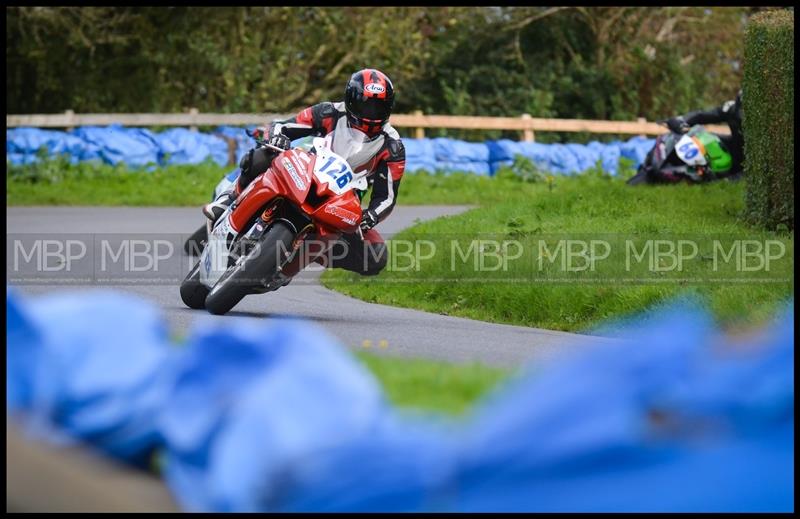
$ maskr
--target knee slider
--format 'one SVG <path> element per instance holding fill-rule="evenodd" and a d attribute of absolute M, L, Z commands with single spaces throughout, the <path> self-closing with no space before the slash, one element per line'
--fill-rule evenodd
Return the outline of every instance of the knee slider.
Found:
<path fill-rule="evenodd" d="M 369 276 L 377 275 L 386 267 L 388 260 L 388 251 L 384 243 L 372 246 L 374 255 L 370 257 L 366 269 L 363 274 Z"/>

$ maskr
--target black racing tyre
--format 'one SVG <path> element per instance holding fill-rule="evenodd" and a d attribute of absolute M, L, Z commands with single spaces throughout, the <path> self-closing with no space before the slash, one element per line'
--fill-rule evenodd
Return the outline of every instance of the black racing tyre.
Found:
<path fill-rule="evenodd" d="M 263 235 L 259 242 L 241 261 L 230 267 L 220 278 L 208 295 L 205 301 L 205 308 L 211 313 L 217 315 L 223 315 L 232 309 L 244 296 L 248 294 L 255 283 L 254 277 L 265 278 L 271 278 L 285 258 L 278 258 L 279 250 L 290 251 L 295 235 L 294 230 L 286 222 L 278 221 Z"/>
<path fill-rule="evenodd" d="M 199 256 L 202 252 L 204 246 L 203 242 L 207 241 L 208 237 L 206 224 L 204 224 L 194 232 L 186 241 L 184 245 L 184 249 L 187 254 L 191 256 Z"/>
<path fill-rule="evenodd" d="M 635 185 L 644 184 L 648 183 L 648 179 L 647 170 L 643 168 L 640 168 L 636 175 L 627 180 L 626 185 Z"/>
<path fill-rule="evenodd" d="M 208 288 L 200 282 L 199 277 L 200 262 L 199 260 L 181 284 L 180 289 L 181 300 L 189 307 L 193 309 L 201 309 L 205 308 L 205 304 L 206 298 L 209 292 Z"/>

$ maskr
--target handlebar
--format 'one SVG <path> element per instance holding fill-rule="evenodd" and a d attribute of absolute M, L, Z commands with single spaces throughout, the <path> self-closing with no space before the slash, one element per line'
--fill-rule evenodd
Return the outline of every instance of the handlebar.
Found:
<path fill-rule="evenodd" d="M 280 153 L 281 152 L 287 151 L 288 150 L 275 146 L 274 146 L 266 142 L 262 142 L 261 145 L 268 148 Z"/>
<path fill-rule="evenodd" d="M 281 152 L 286 151 L 285 149 L 272 145 L 267 142 L 256 137 L 247 129 L 245 129 L 245 133 L 250 137 L 256 140 L 258 144 L 262 146 L 273 150 L 277 152 Z"/>

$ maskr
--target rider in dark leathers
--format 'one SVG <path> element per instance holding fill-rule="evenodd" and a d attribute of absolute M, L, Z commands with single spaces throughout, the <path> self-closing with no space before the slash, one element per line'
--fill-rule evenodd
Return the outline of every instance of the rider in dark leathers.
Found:
<path fill-rule="evenodd" d="M 686 133 L 694 125 L 727 123 L 731 131 L 731 136 L 719 135 L 722 141 L 732 156 L 733 162 L 731 174 L 742 173 L 744 161 L 744 140 L 742 130 L 742 93 L 740 89 L 735 99 L 727 101 L 720 106 L 704 111 L 694 111 L 681 116 L 672 117 L 666 120 L 667 125 L 672 132 L 679 133 Z"/>

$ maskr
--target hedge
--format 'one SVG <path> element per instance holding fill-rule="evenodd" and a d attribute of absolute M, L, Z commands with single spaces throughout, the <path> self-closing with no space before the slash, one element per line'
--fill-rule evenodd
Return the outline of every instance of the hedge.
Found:
<path fill-rule="evenodd" d="M 745 144 L 746 208 L 747 217 L 750 222 L 771 229 L 785 226 L 792 230 L 794 225 L 794 12 L 783 9 L 766 11 L 753 16 L 748 23 L 745 36 L 745 57 L 743 85 L 743 128 Z"/>

